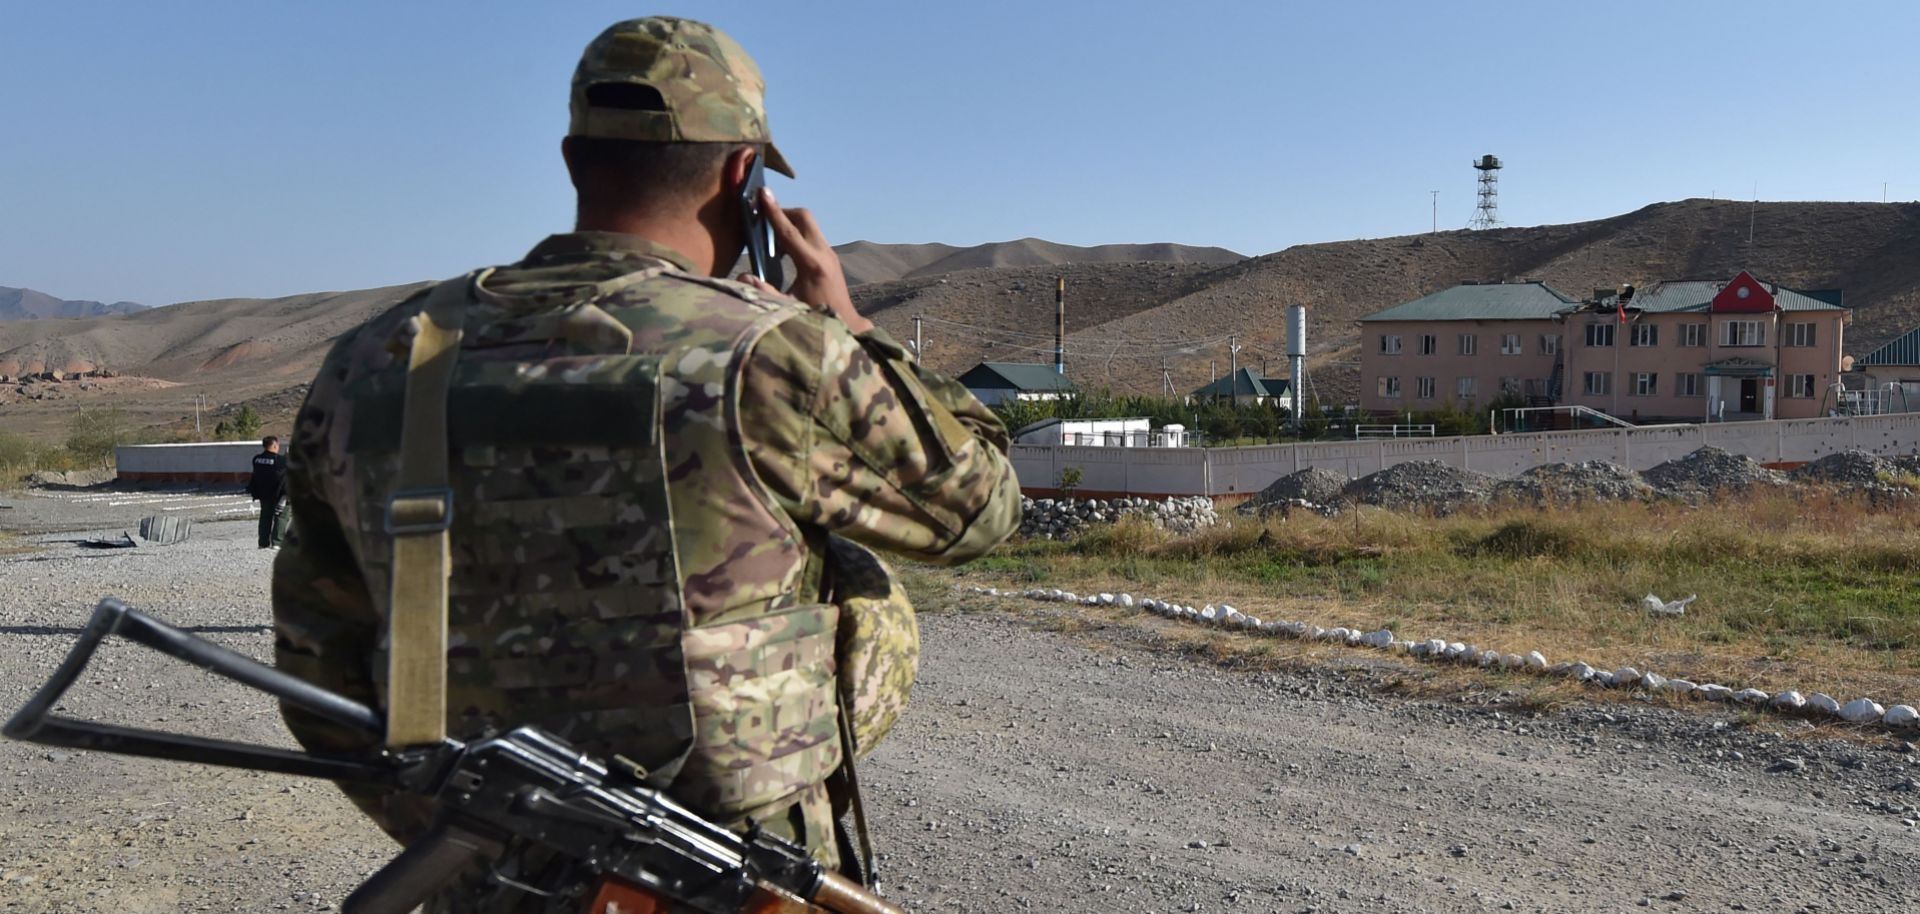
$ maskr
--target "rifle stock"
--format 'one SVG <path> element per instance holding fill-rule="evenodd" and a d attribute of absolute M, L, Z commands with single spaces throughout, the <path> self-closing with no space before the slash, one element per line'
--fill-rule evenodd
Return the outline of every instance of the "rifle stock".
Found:
<path fill-rule="evenodd" d="M 4 726 L 6 737 L 68 747 L 349 781 L 426 796 L 441 808 L 435 827 L 347 896 L 342 914 L 408 914 L 471 865 L 497 862 L 517 849 L 537 846 L 570 863 L 552 885 L 527 886 L 494 873 L 500 884 L 538 894 L 592 899 L 587 914 L 638 914 L 683 910 L 714 914 L 905 914 L 900 909 L 813 860 L 803 848 L 754 828 L 744 835 L 725 829 L 543 731 L 528 726 L 466 742 L 455 740 L 360 758 L 318 756 L 274 748 L 66 718 L 51 713 L 106 637 L 116 634 L 374 736 L 384 731 L 378 712 L 166 624 L 118 601 L 102 600 L 79 639 L 53 675 Z"/>

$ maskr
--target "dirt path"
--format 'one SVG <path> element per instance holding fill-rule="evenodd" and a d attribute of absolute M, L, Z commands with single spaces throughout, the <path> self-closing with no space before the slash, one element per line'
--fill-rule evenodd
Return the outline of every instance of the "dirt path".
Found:
<path fill-rule="evenodd" d="M 912 911 L 1578 911 L 1613 910 L 1874 912 L 1920 910 L 1920 805 L 1918 756 L 1887 747 L 1781 737 L 1707 714 L 1613 706 L 1534 715 L 1494 692 L 1445 702 L 1402 698 L 1374 687 L 1378 667 L 1336 664 L 1300 673 L 1236 672 L 1157 643 L 1152 621 L 1061 634 L 1035 615 L 950 610 L 926 616 L 923 677 L 904 723 L 864 770 L 893 896 Z M 394 850 L 325 784 L 0 742 L 0 912 L 326 911 Z M 10 713 L 53 668 L 97 595 L 118 593 L 245 653 L 264 658 L 267 555 L 251 548 L 251 523 L 202 523 L 189 543 L 163 550 L 88 552 L 66 543 L 0 559 L 0 707 Z M 105 652 L 69 704 L 73 713 L 285 744 L 274 709 L 256 695 L 128 648 Z"/>

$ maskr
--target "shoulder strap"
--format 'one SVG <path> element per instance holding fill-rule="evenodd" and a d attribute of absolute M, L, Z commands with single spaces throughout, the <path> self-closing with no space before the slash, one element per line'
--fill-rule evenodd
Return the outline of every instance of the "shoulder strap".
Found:
<path fill-rule="evenodd" d="M 448 533 L 454 508 L 448 473 L 447 397 L 463 331 L 466 299 L 487 271 L 440 283 L 428 296 L 421 312 L 414 317 L 403 403 L 398 479 L 386 506 L 385 528 L 393 543 L 388 629 L 387 746 L 396 748 L 441 742 L 446 736 L 446 677 L 448 585 L 451 567 Z"/>

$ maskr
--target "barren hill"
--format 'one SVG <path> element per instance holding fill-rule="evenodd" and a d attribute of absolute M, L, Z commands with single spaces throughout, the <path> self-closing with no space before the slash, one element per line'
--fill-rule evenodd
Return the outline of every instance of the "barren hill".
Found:
<path fill-rule="evenodd" d="M 1178 277 L 1187 290 L 1154 306 L 1141 307 L 1138 295 L 1103 302 L 1104 292 L 1068 281 L 1069 374 L 1084 384 L 1144 392 L 1161 389 L 1163 358 L 1178 391 L 1192 390 L 1231 364 L 1226 335 L 1237 334 L 1240 363 L 1284 373 L 1284 307 L 1298 302 L 1309 307 L 1309 373 L 1322 398 L 1333 406 L 1351 401 L 1357 381 L 1357 318 L 1462 281 L 1540 279 L 1581 298 L 1598 288 L 1684 278 L 1729 278 L 1741 268 L 1796 289 L 1844 289 L 1855 319 L 1847 331 L 1846 352 L 1860 355 L 1920 322 L 1920 204 L 1764 203 L 1688 200 L 1654 205 L 1617 217 L 1575 224 L 1429 234 L 1296 246 L 1279 252 Z M 1050 282 L 1034 283 L 1032 275 L 990 271 L 979 275 L 985 289 L 917 302 L 909 310 L 865 287 L 855 294 L 896 335 L 911 331 L 910 311 L 976 325 L 944 328 L 948 336 L 966 336 L 984 345 L 943 347 L 930 339 L 928 361 L 945 370 L 962 370 L 979 358 L 987 340 L 1020 340 L 1049 351 L 1054 322 Z M 1051 355 L 1001 346 L 996 352 L 1005 360 L 1045 362 Z"/>
<path fill-rule="evenodd" d="M 59 319 L 131 313 L 147 309 L 146 305 L 125 301 L 108 304 L 87 300 L 64 300 L 32 289 L 0 287 L 0 321 Z"/>
<path fill-rule="evenodd" d="M 1112 244 L 1087 247 L 1059 244 L 1032 238 L 960 248 L 943 244 L 881 244 L 862 240 L 835 247 L 851 285 L 937 275 L 975 269 L 1074 264 L 1130 263 L 1134 262 L 1226 264 L 1246 259 L 1243 255 L 1218 247 L 1200 247 L 1167 243 L 1147 244 Z"/>
<path fill-rule="evenodd" d="M 1350 402 L 1357 379 L 1357 318 L 1465 280 L 1542 279 L 1577 297 L 1629 281 L 1643 287 L 1660 279 L 1731 277 L 1739 269 L 1799 289 L 1843 289 L 1855 312 L 1844 351 L 1858 356 L 1920 322 L 1920 204 L 1761 203 L 1685 200 L 1586 223 L 1416 235 L 1297 246 L 1248 260 L 1218 249 L 1157 245 L 1076 248 L 1028 239 L 976 248 L 855 242 L 841 248 L 860 307 L 901 339 L 912 338 L 913 316 L 923 316 L 929 363 L 955 373 L 980 360 L 1051 361 L 1056 276 L 1067 278 L 1069 373 L 1084 384 L 1147 392 L 1161 390 L 1163 363 L 1178 391 L 1190 390 L 1231 364 L 1227 336 L 1237 337 L 1240 364 L 1284 373 L 1284 308 L 1296 302 L 1308 306 L 1312 385 L 1330 406 Z M 0 374 L 103 369 L 170 382 L 162 393 L 128 394 L 122 405 L 176 420 L 188 395 L 204 391 L 220 402 L 265 397 L 307 380 L 330 341 L 413 289 L 415 285 L 272 299 L 197 302 L 109 317 L 0 322 Z M 10 428 L 34 419 L 37 407 L 0 398 Z M 64 418 L 70 405 L 41 411 Z"/>

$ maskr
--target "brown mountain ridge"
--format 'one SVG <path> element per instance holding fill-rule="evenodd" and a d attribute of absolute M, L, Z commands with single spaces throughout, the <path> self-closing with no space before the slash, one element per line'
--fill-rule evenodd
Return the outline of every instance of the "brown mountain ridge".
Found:
<path fill-rule="evenodd" d="M 1293 302 L 1308 306 L 1311 386 L 1330 407 L 1350 402 L 1357 379 L 1358 317 L 1463 281 L 1541 279 L 1577 297 L 1596 288 L 1680 278 L 1728 278 L 1741 269 L 1796 289 L 1844 289 L 1853 317 L 1844 351 L 1858 356 L 1920 322 L 1920 204 L 1764 203 L 1686 200 L 1583 223 L 1415 235 L 1304 245 L 1249 259 L 1219 249 L 1147 244 L 1074 248 L 1031 239 L 967 248 L 937 244 L 891 245 L 857 241 L 839 248 L 859 307 L 902 340 L 911 339 L 919 315 L 929 364 L 956 373 L 981 360 L 1051 362 L 1055 277 L 1067 278 L 1068 373 L 1083 384 L 1140 392 L 1159 392 L 1167 379 L 1182 394 L 1231 365 L 1227 336 L 1240 345 L 1239 364 L 1284 374 L 1284 310 Z M 173 420 L 186 396 L 203 391 L 226 403 L 262 396 L 307 380 L 330 342 L 417 286 L 189 303 L 120 316 L 0 323 L 0 375 L 99 368 L 173 382 L 164 395 L 128 394 L 122 406 Z M 34 404 L 0 399 L 0 412 L 12 424 L 38 416 Z"/>

